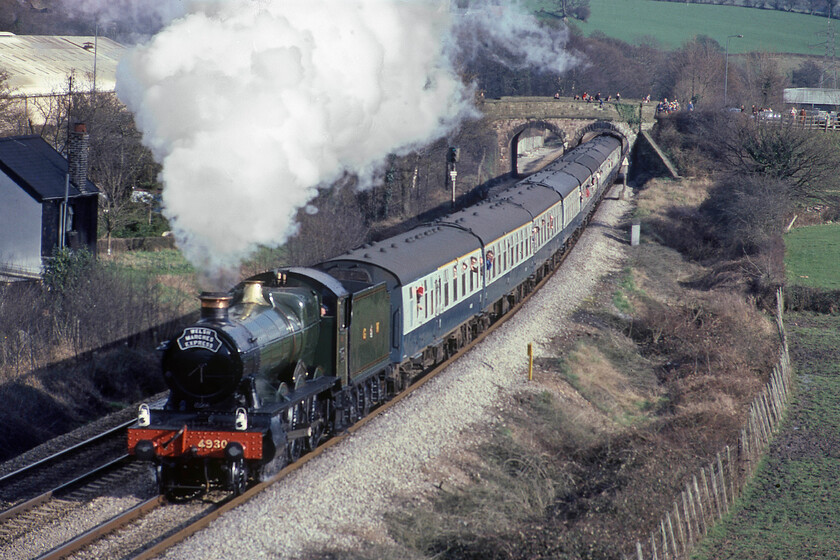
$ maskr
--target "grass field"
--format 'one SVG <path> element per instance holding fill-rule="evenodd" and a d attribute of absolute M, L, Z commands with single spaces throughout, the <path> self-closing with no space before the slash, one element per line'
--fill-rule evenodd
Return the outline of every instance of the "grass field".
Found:
<path fill-rule="evenodd" d="M 697 560 L 718 559 L 761 560 L 772 559 L 837 558 L 840 550 L 840 466 L 840 368 L 837 350 L 840 346 L 840 316 L 798 313 L 786 315 L 797 387 L 797 391 L 788 411 L 788 417 L 751 485 L 729 515 L 712 531 L 704 544 L 693 558 Z"/>
<path fill-rule="evenodd" d="M 156 251 L 133 251 L 121 253 L 116 253 L 112 256 L 104 258 L 113 265 L 126 270 L 145 272 L 153 274 L 175 274 L 179 275 L 194 274 L 194 269 L 176 248 Z"/>
<path fill-rule="evenodd" d="M 574 22 L 587 37 L 597 31 L 632 44 L 646 36 L 653 37 L 665 48 L 676 48 L 697 35 L 707 35 L 725 46 L 728 36 L 742 34 L 743 38 L 732 38 L 729 53 L 743 53 L 756 51 L 823 55 L 827 18 L 772 10 L 649 0 L 590 0 L 591 16 L 587 22 Z M 535 11 L 543 7 L 550 11 L 551 0 L 526 0 L 526 5 Z"/>
<path fill-rule="evenodd" d="M 805 227 L 795 229 L 785 236 L 786 251 L 785 262 L 787 280 L 789 284 L 836 290 L 840 290 L 840 224 L 822 225 Z"/>

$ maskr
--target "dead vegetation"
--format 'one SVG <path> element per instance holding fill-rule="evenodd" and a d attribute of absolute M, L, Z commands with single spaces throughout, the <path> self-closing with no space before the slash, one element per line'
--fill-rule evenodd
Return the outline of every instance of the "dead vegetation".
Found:
<path fill-rule="evenodd" d="M 131 275 L 103 264 L 66 261 L 67 267 L 47 273 L 44 284 L 22 283 L 0 287 L 0 397 L 5 404 L 0 411 L 0 460 L 8 459 L 44 441 L 164 389 L 154 348 L 175 330 L 171 319 L 185 314 L 185 293 L 172 288 L 172 282 L 145 275 Z"/>

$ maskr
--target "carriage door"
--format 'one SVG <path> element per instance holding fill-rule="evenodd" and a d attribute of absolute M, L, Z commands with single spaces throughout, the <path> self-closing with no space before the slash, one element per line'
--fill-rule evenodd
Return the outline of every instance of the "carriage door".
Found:
<path fill-rule="evenodd" d="M 344 386 L 349 382 L 348 371 L 348 332 L 350 320 L 350 308 L 347 297 L 339 297 L 337 301 L 336 318 L 336 326 L 337 334 L 336 339 L 337 343 L 336 354 L 336 371 L 335 375 L 341 379 Z"/>

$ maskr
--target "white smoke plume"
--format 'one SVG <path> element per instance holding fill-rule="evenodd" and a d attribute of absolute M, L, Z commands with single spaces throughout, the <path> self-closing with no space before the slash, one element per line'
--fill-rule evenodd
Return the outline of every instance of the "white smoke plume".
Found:
<path fill-rule="evenodd" d="M 233 266 L 258 245 L 277 246 L 295 231 L 294 214 L 314 196 L 316 187 L 333 181 L 347 171 L 367 174 L 390 152 L 403 151 L 441 136 L 470 112 L 467 92 L 442 55 L 442 38 L 447 32 L 448 14 L 431 3 L 378 0 L 320 0 L 281 2 L 230 1 L 192 4 L 192 12 L 176 21 L 122 61 L 118 77 L 118 95 L 135 114 L 145 142 L 163 167 L 164 207 L 182 250 L 193 263 L 207 270 Z"/>
<path fill-rule="evenodd" d="M 117 94 L 135 114 L 145 142 L 162 165 L 163 203 L 180 248 L 194 265 L 211 273 L 234 267 L 258 245 L 279 246 L 295 231 L 294 215 L 314 197 L 318 186 L 328 185 L 347 172 L 370 178 L 389 153 L 402 154 L 443 136 L 476 111 L 472 105 L 473 92 L 453 71 L 449 56 L 457 51 L 452 30 L 467 24 L 511 38 L 529 22 L 498 5 L 488 17 L 468 13 L 457 27 L 447 3 L 431 0 L 190 0 L 145 0 L 160 17 L 173 18 L 169 25 L 145 44 L 134 49 L 119 65 Z M 549 41 L 531 52 L 556 49 L 558 45 Z M 91 10 L 103 1 L 83 0 Z"/>
<path fill-rule="evenodd" d="M 577 59 L 564 49 L 569 36 L 567 28 L 552 29 L 539 26 L 534 16 L 525 11 L 518 1 L 494 0 L 473 0 L 457 19 L 454 28 L 456 58 L 463 61 L 488 56 L 509 67 L 518 68 L 533 68 L 549 72 L 561 72 L 578 63 Z"/>

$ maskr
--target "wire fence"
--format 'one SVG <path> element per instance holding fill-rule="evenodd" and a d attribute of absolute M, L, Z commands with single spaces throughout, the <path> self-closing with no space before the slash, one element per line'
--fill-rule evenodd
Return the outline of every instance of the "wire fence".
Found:
<path fill-rule="evenodd" d="M 687 481 L 684 488 L 674 500 L 670 509 L 664 513 L 658 525 L 645 541 L 637 541 L 632 557 L 625 556 L 625 560 L 687 560 L 695 546 L 728 511 L 754 473 L 773 436 L 777 432 L 789 400 L 791 388 L 791 373 L 786 332 L 783 321 L 784 304 L 782 290 L 777 291 L 776 317 L 781 343 L 779 362 L 774 368 L 768 382 L 750 406 L 748 419 L 735 446 L 727 446 L 716 454 L 715 458 Z"/>

